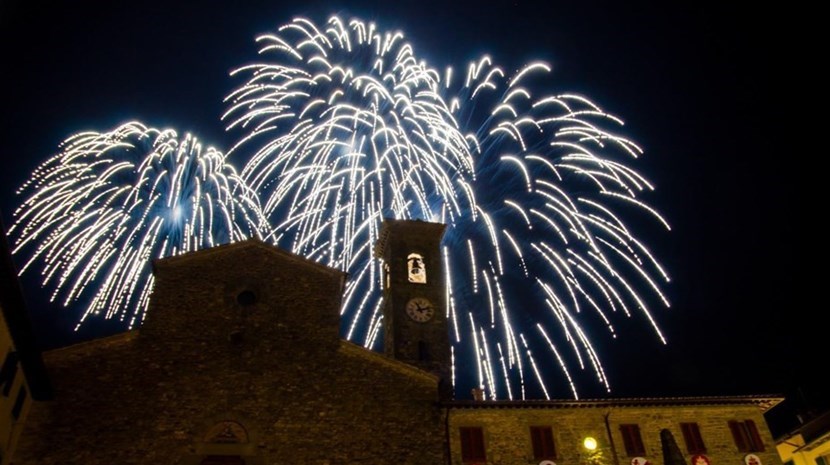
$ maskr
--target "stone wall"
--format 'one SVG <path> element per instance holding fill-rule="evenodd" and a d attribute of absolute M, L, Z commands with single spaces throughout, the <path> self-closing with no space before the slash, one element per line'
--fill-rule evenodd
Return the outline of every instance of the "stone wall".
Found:
<path fill-rule="evenodd" d="M 738 451 L 728 426 L 728 420 L 753 420 L 760 432 L 765 445 L 765 452 L 755 452 L 761 459 L 763 465 L 780 465 L 773 439 L 764 420 L 761 409 L 751 403 L 706 405 L 702 403 L 646 406 L 591 406 L 590 402 L 566 404 L 556 407 L 551 405 L 532 407 L 525 403 L 518 403 L 524 407 L 473 407 L 453 408 L 450 412 L 450 439 L 452 463 L 461 465 L 459 426 L 483 426 L 488 465 L 535 464 L 529 430 L 530 426 L 551 426 L 557 451 L 556 464 L 630 465 L 632 457 L 627 457 L 619 424 L 638 424 L 646 451 L 644 457 L 653 465 L 664 465 L 660 433 L 661 429 L 669 429 L 683 454 L 686 463 L 691 465 L 691 455 L 687 451 L 680 427 L 681 421 L 698 423 L 711 465 L 743 465 L 746 453 Z M 586 436 L 596 438 L 599 446 L 596 452 L 590 453 L 582 445 Z M 613 440 L 613 448 L 608 435 L 609 429 Z"/>
<path fill-rule="evenodd" d="M 32 410 L 14 462 L 19 465 L 197 464 L 210 455 L 240 455 L 247 465 L 282 464 L 432 464 L 444 462 L 443 410 L 437 404 L 437 377 L 338 339 L 338 315 L 344 275 L 253 241 L 160 261 L 156 267 L 156 284 L 145 324 L 137 331 L 49 352 L 44 356 L 56 389 L 55 401 L 37 404 Z"/>

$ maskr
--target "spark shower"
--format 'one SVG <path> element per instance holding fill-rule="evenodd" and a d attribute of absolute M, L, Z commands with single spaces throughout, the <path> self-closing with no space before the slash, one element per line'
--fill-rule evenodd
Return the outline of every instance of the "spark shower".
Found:
<path fill-rule="evenodd" d="M 448 224 L 443 246 L 454 372 L 483 389 L 488 398 L 578 397 L 575 371 L 590 371 L 605 390 L 612 388 L 593 340 L 595 332 L 616 338 L 615 323 L 621 318 L 638 318 L 658 342 L 666 343 L 653 310 L 670 307 L 662 289 L 670 278 L 636 231 L 648 224 L 670 230 L 668 223 L 643 199 L 655 187 L 632 167 L 643 150 L 621 133 L 623 122 L 584 96 L 550 91 L 552 69 L 543 62 L 530 63 L 511 75 L 487 55 L 459 68 L 434 68 L 418 57 L 401 32 L 383 30 L 373 23 L 333 17 L 322 24 L 301 17 L 257 38 L 259 61 L 235 69 L 229 78 L 237 85 L 224 99 L 226 109 L 220 120 L 235 143 L 225 152 L 201 145 L 196 136 L 130 122 L 105 131 L 70 135 L 18 190 L 23 199 L 10 232 L 16 254 L 26 257 L 21 273 L 39 272 L 53 299 L 65 306 L 81 306 L 79 326 L 97 318 L 120 318 L 128 329 L 141 323 L 152 288 L 151 260 L 254 236 L 315 261 L 350 273 L 341 314 L 342 337 L 376 349 L 381 328 L 383 266 L 371 254 L 383 217 L 437 221 Z"/>

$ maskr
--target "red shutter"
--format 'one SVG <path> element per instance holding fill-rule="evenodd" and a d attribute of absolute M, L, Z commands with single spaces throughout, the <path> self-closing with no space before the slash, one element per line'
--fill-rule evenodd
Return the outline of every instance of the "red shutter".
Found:
<path fill-rule="evenodd" d="M 748 452 L 749 450 L 748 438 L 745 430 L 742 423 L 731 419 L 728 423 L 731 432 L 736 446 L 740 452 Z"/>
<path fill-rule="evenodd" d="M 645 455 L 645 450 L 640 433 L 639 426 L 635 424 L 621 424 L 620 428 L 627 455 L 630 457 Z"/>
<path fill-rule="evenodd" d="M 486 457 L 483 436 L 483 431 L 481 427 L 459 427 L 461 442 L 461 448 L 462 462 L 468 463 L 471 462 L 486 462 Z"/>
<path fill-rule="evenodd" d="M 636 442 L 635 442 L 637 450 L 637 455 L 645 455 L 645 449 L 640 432 L 639 427 L 638 425 L 634 425 L 634 430 Z"/>
<path fill-rule="evenodd" d="M 620 425 L 620 429 L 624 444 L 625 449 L 628 456 L 635 456 L 633 443 L 629 428 L 630 425 Z"/>
<path fill-rule="evenodd" d="M 681 423 L 680 425 L 684 440 L 686 444 L 687 448 L 687 452 L 690 454 L 695 454 L 696 452 L 694 449 L 690 423 Z"/>
<path fill-rule="evenodd" d="M 681 423 L 680 425 L 687 448 L 688 453 L 693 455 L 696 454 L 703 454 L 707 452 L 701 436 L 699 427 L 697 423 Z"/>
<path fill-rule="evenodd" d="M 761 438 L 758 430 L 753 420 L 746 420 L 745 423 L 752 447 L 752 451 L 757 452 L 763 452 L 765 449 L 764 444 Z"/>
<path fill-rule="evenodd" d="M 550 459 L 556 459 L 556 451 L 551 427 L 543 426 L 531 426 L 530 431 L 534 457 L 535 460 Z"/>

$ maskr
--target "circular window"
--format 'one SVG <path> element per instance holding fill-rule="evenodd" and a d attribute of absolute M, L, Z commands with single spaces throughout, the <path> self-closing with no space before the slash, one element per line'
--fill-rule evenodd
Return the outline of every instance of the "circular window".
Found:
<path fill-rule="evenodd" d="M 237 295 L 236 299 L 238 304 L 245 306 L 249 306 L 255 304 L 257 299 L 256 295 L 253 291 L 249 290 L 244 290 Z"/>

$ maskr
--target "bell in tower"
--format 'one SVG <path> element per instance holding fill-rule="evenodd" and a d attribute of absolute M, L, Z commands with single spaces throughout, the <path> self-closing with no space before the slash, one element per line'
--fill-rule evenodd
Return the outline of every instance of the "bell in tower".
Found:
<path fill-rule="evenodd" d="M 418 283 L 426 283 L 426 271 L 423 262 L 423 258 L 420 254 L 412 253 L 407 257 L 408 273 L 408 278 L 409 282 Z"/>

